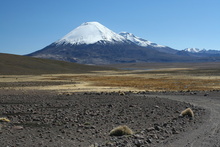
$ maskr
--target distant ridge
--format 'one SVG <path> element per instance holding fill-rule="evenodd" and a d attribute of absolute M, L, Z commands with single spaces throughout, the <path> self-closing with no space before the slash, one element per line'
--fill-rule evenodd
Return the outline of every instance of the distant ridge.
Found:
<path fill-rule="evenodd" d="M 166 53 L 175 54 L 178 52 L 178 51 L 167 46 L 159 45 L 150 41 L 144 39 L 136 36 L 134 34 L 126 32 L 122 32 L 118 34 L 122 36 L 123 36 L 123 37 L 139 46 L 145 47 L 148 48 L 152 48 L 157 51 Z"/>
<path fill-rule="evenodd" d="M 196 48 L 187 48 L 182 51 L 193 53 L 197 53 L 201 51 L 200 49 Z"/>
<path fill-rule="evenodd" d="M 113 68 L 106 68 L 97 66 L 83 65 L 80 64 L 67 62 L 54 60 L 36 58 L 24 56 L 0 53 L 0 75 L 29 75 L 48 74 L 52 74 L 71 73 L 85 73 L 95 71 L 105 70 L 109 70 Z"/>
<path fill-rule="evenodd" d="M 212 54 L 220 54 L 220 51 L 218 50 L 217 50 L 207 49 L 209 50 L 205 49 L 191 48 L 187 48 L 183 50 L 183 51 L 191 53 L 199 53 L 197 54 L 201 53 L 209 55 Z"/>

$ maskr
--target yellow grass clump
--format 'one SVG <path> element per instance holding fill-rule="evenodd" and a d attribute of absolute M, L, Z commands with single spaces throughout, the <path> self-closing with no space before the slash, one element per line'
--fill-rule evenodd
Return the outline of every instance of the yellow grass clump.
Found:
<path fill-rule="evenodd" d="M 10 122 L 10 120 L 6 118 L 0 118 L 0 122 Z"/>
<path fill-rule="evenodd" d="M 110 131 L 110 136 L 117 136 L 130 135 L 134 134 L 132 130 L 127 126 L 126 125 L 122 125 L 120 126 L 119 126 L 115 128 Z"/>
<path fill-rule="evenodd" d="M 186 108 L 188 109 L 183 110 L 180 115 L 180 116 L 184 116 L 188 115 L 189 117 L 194 118 L 194 114 L 191 108 Z"/>

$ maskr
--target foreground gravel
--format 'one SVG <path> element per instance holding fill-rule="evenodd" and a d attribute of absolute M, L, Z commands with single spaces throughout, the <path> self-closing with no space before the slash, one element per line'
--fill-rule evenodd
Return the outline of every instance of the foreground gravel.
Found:
<path fill-rule="evenodd" d="M 37 147 L 71 147 L 69 146 L 78 147 L 92 147 L 105 146 L 114 147 L 157 146 L 169 144 L 183 135 L 192 130 L 196 130 L 203 122 L 209 114 L 204 108 L 194 106 L 188 103 L 171 100 L 164 98 L 158 98 L 156 94 L 144 93 L 135 94 L 130 92 L 126 93 L 64 93 L 58 94 L 50 92 L 34 91 L 28 91 L 24 92 L 16 91 L 2 91 L 0 93 L 0 117 L 7 117 L 11 122 L 9 123 L 1 122 L 0 131 L 0 143 L 2 147 L 30 147 L 28 146 Z M 134 131 L 135 135 L 125 136 L 108 136 L 111 130 L 120 125 L 126 125 Z M 180 112 L 189 107 L 195 112 L 195 117 L 192 121 L 189 117 L 179 117 Z"/>

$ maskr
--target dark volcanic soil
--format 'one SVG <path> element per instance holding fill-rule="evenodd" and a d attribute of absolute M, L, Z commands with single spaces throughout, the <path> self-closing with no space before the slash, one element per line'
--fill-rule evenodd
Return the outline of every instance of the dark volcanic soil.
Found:
<path fill-rule="evenodd" d="M 187 103 L 158 98 L 156 96 L 145 93 L 139 94 L 127 93 L 124 95 L 119 95 L 119 93 L 86 93 L 64 94 L 58 95 L 52 92 L 30 91 L 26 92 L 6 91 L 1 90 L 0 93 L 0 117 L 6 117 L 12 121 L 9 123 L 1 122 L 0 139 L 0 143 L 2 147 L 19 147 L 17 146 L 26 147 L 39 147 L 37 146 L 46 147 L 75 147 L 104 146 L 115 147 L 156 146 L 169 144 L 171 142 L 192 129 L 197 129 L 208 115 L 208 113 L 202 108 L 193 106 Z M 120 125 L 126 125 L 132 129 L 136 134 L 129 136 L 109 136 L 109 132 L 115 127 Z M 192 108 L 195 114 L 195 119 L 192 120 L 188 117 L 179 117 L 180 112 L 188 107 Z"/>

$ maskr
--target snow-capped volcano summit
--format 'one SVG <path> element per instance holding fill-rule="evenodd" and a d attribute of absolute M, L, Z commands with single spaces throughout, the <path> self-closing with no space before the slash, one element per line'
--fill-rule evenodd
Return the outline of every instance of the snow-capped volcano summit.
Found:
<path fill-rule="evenodd" d="M 123 37 L 117 34 L 101 24 L 97 22 L 87 22 L 80 25 L 80 26 L 73 30 L 62 38 L 59 40 L 55 42 L 58 44 L 80 44 L 91 44 L 99 42 L 105 43 L 109 42 L 108 43 L 122 42 L 126 41 L 127 40 Z"/>

